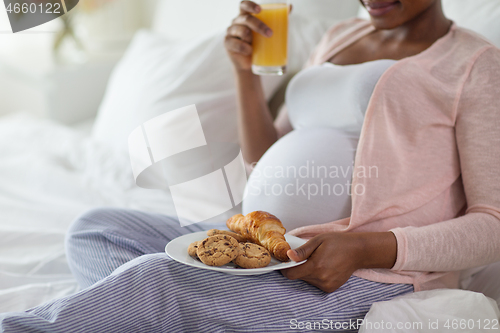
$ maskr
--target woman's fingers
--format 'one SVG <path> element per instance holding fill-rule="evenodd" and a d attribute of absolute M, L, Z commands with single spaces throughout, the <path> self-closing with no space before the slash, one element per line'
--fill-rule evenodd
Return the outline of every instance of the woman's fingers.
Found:
<path fill-rule="evenodd" d="M 251 14 L 246 13 L 240 15 L 233 21 L 233 25 L 235 24 L 239 25 L 243 25 L 258 33 L 268 37 L 272 36 L 272 31 L 267 25 L 257 18 L 251 15 Z"/>
<path fill-rule="evenodd" d="M 287 254 L 292 261 L 299 262 L 308 259 L 321 244 L 323 239 L 319 236 L 316 236 L 311 239 L 301 246 L 293 250 L 289 250 Z M 293 267 L 282 271 L 283 275 L 288 278 L 293 280 L 296 279 L 303 279 L 308 276 L 315 271 L 315 265 L 314 260 L 309 260 L 303 264 L 298 266 Z"/>
<path fill-rule="evenodd" d="M 313 272 L 314 267 L 312 263 L 308 261 L 298 266 L 297 266 L 283 270 L 281 270 L 282 274 L 287 278 L 291 280 L 295 280 L 298 279 L 305 280 L 310 274 L 312 270 Z"/>
<path fill-rule="evenodd" d="M 308 261 L 301 265 L 284 270 L 281 270 L 282 274 L 287 278 L 291 280 L 295 280 L 299 279 L 308 283 L 328 293 L 335 291 L 345 283 L 350 276 L 350 273 L 346 274 L 339 272 L 322 269 L 318 270 L 318 264 L 313 262 L 314 259 Z"/>
<path fill-rule="evenodd" d="M 292 260 L 299 261 L 307 259 L 305 263 L 282 271 L 282 274 L 289 279 L 300 279 L 313 285 L 326 292 L 333 292 L 346 282 L 355 270 L 359 268 L 356 264 L 357 252 L 353 250 L 353 244 L 357 241 L 352 237 L 361 237 L 358 235 L 351 235 L 335 233 L 326 233 L 314 237 L 303 245 L 287 253 Z"/>
<path fill-rule="evenodd" d="M 316 249 L 319 245 L 320 246 L 322 242 L 320 237 L 316 236 L 308 241 L 303 245 L 293 250 L 288 250 L 287 254 L 292 261 L 299 262 L 308 259 Z"/>
<path fill-rule="evenodd" d="M 238 17 L 233 20 L 232 24 L 227 30 L 225 41 L 225 47 L 233 64 L 238 71 L 243 70 L 244 72 L 251 70 L 251 57 L 253 49 L 252 45 L 253 41 L 253 31 L 268 37 L 272 36 L 272 30 L 254 15 L 260 13 L 262 9 L 259 5 L 251 1 L 242 1 L 240 4 L 240 13 Z"/>
<path fill-rule="evenodd" d="M 227 50 L 233 53 L 241 54 L 246 56 L 250 56 L 252 53 L 252 46 L 246 42 L 245 42 L 238 38 L 229 36 L 226 36 L 225 41 L 225 46 Z"/>
<path fill-rule="evenodd" d="M 251 44 L 252 43 L 253 35 L 251 30 L 247 27 L 243 25 L 231 25 L 227 30 L 227 35 L 229 36 L 238 38 L 246 42 Z"/>
<path fill-rule="evenodd" d="M 248 13 L 253 13 L 255 14 L 260 12 L 261 11 L 261 7 L 257 4 L 251 1 L 242 1 L 240 4 L 240 12 L 241 14 Z"/>
<path fill-rule="evenodd" d="M 281 271 L 283 275 L 287 278 L 291 280 L 301 280 L 306 282 L 320 289 L 325 292 L 329 293 L 333 292 L 342 286 L 347 280 L 350 276 L 350 274 L 343 276 L 342 274 L 338 275 L 331 274 L 331 275 L 327 273 L 323 274 L 319 274 L 315 272 L 315 268 L 312 263 L 308 265 L 309 261 L 301 265 Z"/>
<path fill-rule="evenodd" d="M 260 6 L 251 1 L 242 1 L 240 5 L 240 15 L 234 19 L 232 25 L 227 30 L 225 42 L 225 46 L 228 51 L 234 53 L 249 56 L 252 54 L 252 47 L 253 35 L 252 31 L 270 37 L 272 34 L 272 30 L 260 20 L 252 15 L 261 11 Z"/>

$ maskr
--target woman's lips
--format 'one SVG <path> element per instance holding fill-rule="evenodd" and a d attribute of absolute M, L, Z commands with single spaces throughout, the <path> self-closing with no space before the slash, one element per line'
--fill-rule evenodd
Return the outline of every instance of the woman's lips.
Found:
<path fill-rule="evenodd" d="M 399 3 L 399 1 L 383 2 L 377 2 L 363 1 L 365 5 L 366 8 L 371 16 L 380 16 L 384 15 L 394 9 Z"/>

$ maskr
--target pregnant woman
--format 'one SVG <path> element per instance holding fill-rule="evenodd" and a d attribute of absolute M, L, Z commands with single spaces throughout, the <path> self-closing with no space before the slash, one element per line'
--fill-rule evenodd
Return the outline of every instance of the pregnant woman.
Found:
<path fill-rule="evenodd" d="M 192 268 L 173 261 L 162 252 L 166 243 L 179 235 L 202 230 L 200 226 L 181 228 L 173 218 L 132 211 L 104 209 L 91 211 L 75 222 L 67 237 L 68 257 L 71 267 L 83 290 L 75 295 L 53 301 L 25 312 L 0 315 L 0 329 L 5 332 L 287 332 L 321 321 L 324 332 L 341 326 L 344 331 L 357 331 L 356 320 L 364 317 L 372 303 L 414 291 L 445 287 L 457 288 L 459 271 L 500 261 L 500 142 L 498 97 L 500 93 L 500 51 L 477 35 L 458 27 L 444 17 L 440 0 L 363 0 L 371 16 L 371 21 L 352 20 L 338 24 L 328 31 L 312 55 L 306 67 L 288 86 L 285 108 L 274 123 L 265 101 L 259 77 L 251 73 L 252 32 L 270 36 L 273 32 L 251 14 L 261 11 L 254 2 L 242 1 L 240 14 L 228 29 L 225 44 L 234 66 L 239 102 L 239 127 L 243 153 L 248 163 L 257 162 L 249 181 L 244 213 L 257 209 L 269 211 L 281 218 L 290 233 L 310 240 L 304 245 L 287 253 L 293 261 L 308 259 L 306 263 L 284 271 L 255 276 L 239 277 Z M 337 177 L 334 170 L 348 170 Z M 347 180 L 349 189 L 339 190 Z"/>

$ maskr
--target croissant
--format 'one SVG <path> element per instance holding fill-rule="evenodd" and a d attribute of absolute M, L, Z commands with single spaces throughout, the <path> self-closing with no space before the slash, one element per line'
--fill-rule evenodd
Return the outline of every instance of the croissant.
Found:
<path fill-rule="evenodd" d="M 286 241 L 284 235 L 286 230 L 279 219 L 273 215 L 262 211 L 255 211 L 244 216 L 240 214 L 235 215 L 227 220 L 226 224 L 229 229 L 240 234 L 248 240 L 264 247 L 276 258 L 281 261 L 289 261 L 287 253 L 291 246 Z"/>

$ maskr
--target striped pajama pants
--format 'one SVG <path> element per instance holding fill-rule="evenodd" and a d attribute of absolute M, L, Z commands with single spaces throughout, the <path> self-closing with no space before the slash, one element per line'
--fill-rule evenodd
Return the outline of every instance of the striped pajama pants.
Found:
<path fill-rule="evenodd" d="M 98 209 L 86 213 L 75 222 L 68 233 L 66 246 L 70 267 L 83 289 L 76 294 L 52 301 L 22 313 L 0 313 L 0 332 L 89 332 L 111 333 L 138 332 L 289 332 L 330 331 L 357 332 L 355 322 L 364 317 L 373 302 L 389 300 L 396 296 L 414 291 L 413 286 L 402 284 L 386 284 L 369 281 L 353 276 L 339 289 L 332 293 L 326 293 L 302 281 L 285 279 L 279 272 L 250 276 L 236 276 L 190 267 L 171 260 L 164 252 L 165 245 L 175 237 L 204 229 L 198 225 L 183 227 L 173 218 L 135 211 L 114 209 Z"/>

